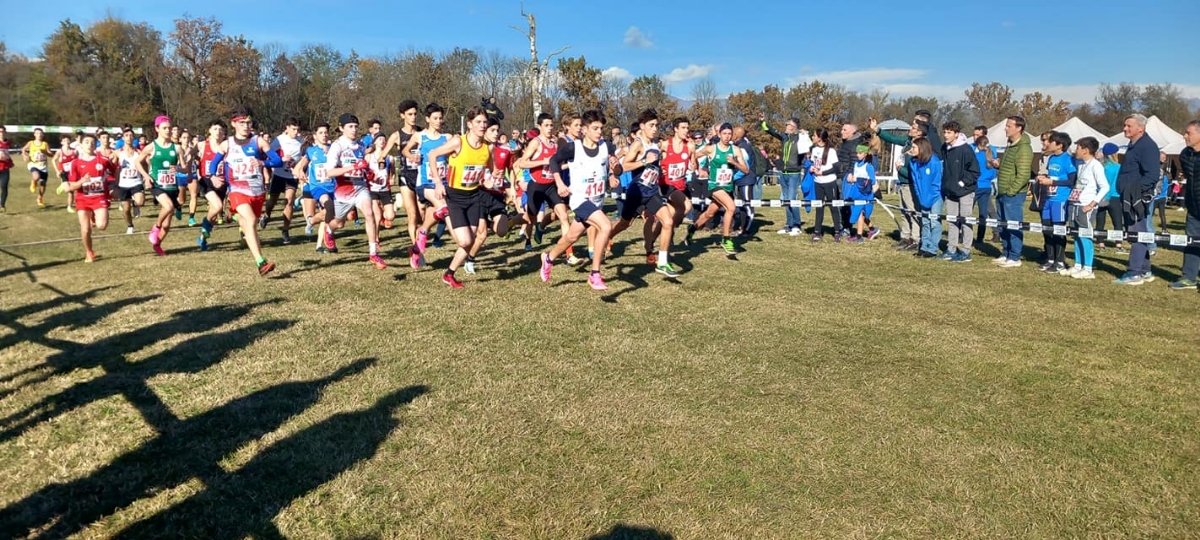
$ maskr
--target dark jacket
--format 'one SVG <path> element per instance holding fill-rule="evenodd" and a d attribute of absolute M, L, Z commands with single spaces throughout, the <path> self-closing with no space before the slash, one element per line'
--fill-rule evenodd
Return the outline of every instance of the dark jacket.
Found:
<path fill-rule="evenodd" d="M 943 160 L 942 191 L 944 197 L 957 200 L 964 196 L 975 192 L 980 172 L 978 161 L 971 145 L 965 141 L 965 137 L 960 137 L 961 143 L 956 146 L 950 146 L 955 143 L 946 143 L 944 150 L 945 159 Z"/>
<path fill-rule="evenodd" d="M 763 159 L 748 138 L 743 137 L 741 140 L 735 142 L 735 145 L 746 152 L 749 156 L 747 161 L 748 171 L 747 173 L 734 181 L 735 186 L 745 186 L 757 184 L 756 168 L 759 160 Z"/>
<path fill-rule="evenodd" d="M 781 141 L 782 145 L 781 152 L 781 160 L 782 164 L 780 170 L 785 173 L 797 173 L 802 172 L 802 164 L 807 154 L 799 151 L 801 146 L 807 147 L 808 145 L 799 143 L 800 132 L 789 135 L 785 133 L 781 133 L 769 127 L 765 121 L 762 124 L 762 128 L 770 135 Z"/>
<path fill-rule="evenodd" d="M 1144 135 L 1128 146 L 1117 177 L 1118 190 L 1123 200 L 1132 203 L 1144 198 L 1148 199 L 1152 196 L 1157 185 L 1161 178 L 1161 172 L 1158 147 L 1148 134 Z"/>
<path fill-rule="evenodd" d="M 1182 171 L 1187 181 L 1184 187 L 1185 206 L 1189 215 L 1194 218 L 1200 218 L 1200 153 L 1189 147 L 1185 147 L 1179 157 Z"/>
<path fill-rule="evenodd" d="M 840 180 L 844 180 L 848 174 L 852 173 L 854 169 L 854 164 L 858 161 L 856 153 L 856 147 L 862 143 L 862 133 L 856 133 L 855 135 L 841 143 L 837 150 L 838 161 L 836 165 L 837 169 L 837 175 Z"/>

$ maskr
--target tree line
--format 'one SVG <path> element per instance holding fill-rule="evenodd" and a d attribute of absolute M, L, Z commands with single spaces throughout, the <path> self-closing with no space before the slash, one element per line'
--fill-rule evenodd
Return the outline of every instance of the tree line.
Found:
<path fill-rule="evenodd" d="M 166 113 L 179 125 L 198 130 L 239 103 L 251 107 L 265 129 L 278 129 L 286 117 L 297 116 L 306 129 L 351 110 L 362 119 L 379 118 L 390 128 L 397 124 L 396 104 L 405 99 L 443 104 L 451 120 L 487 97 L 494 97 L 505 114 L 505 128 L 533 127 L 535 94 L 528 58 L 493 50 L 475 50 L 459 47 L 439 52 L 413 50 L 388 56 L 361 56 L 352 50 L 348 55 L 323 44 L 306 45 L 292 52 L 277 44 L 257 44 L 243 35 L 227 35 L 218 19 L 184 16 L 165 34 L 147 24 L 110 16 L 85 27 L 66 19 L 46 40 L 40 58 L 26 58 L 0 45 L 0 119 L 9 124 L 148 125 L 156 115 Z M 1012 88 L 998 82 L 974 83 L 958 101 L 916 96 L 894 97 L 883 91 L 860 92 L 819 81 L 803 82 L 787 88 L 769 84 L 760 90 L 749 89 L 721 98 L 711 77 L 695 80 L 684 103 L 669 93 L 662 77 L 647 74 L 628 80 L 607 76 L 583 56 L 562 56 L 553 63 L 540 102 L 547 111 L 558 114 L 592 108 L 602 108 L 612 124 L 628 127 L 639 111 L 653 106 L 665 121 L 686 114 L 697 129 L 725 121 L 754 125 L 761 111 L 775 124 L 795 115 L 810 129 L 825 127 L 835 134 L 843 121 L 865 125 L 869 117 L 910 119 L 919 108 L 933 111 L 936 122 L 952 118 L 965 125 L 992 125 L 1012 113 L 1025 116 L 1032 134 L 1053 127 L 1074 114 L 1105 134 L 1116 133 L 1128 113 L 1157 114 L 1164 122 L 1179 129 L 1194 114 L 1178 88 L 1172 85 L 1103 84 L 1095 103 L 1076 106 L 1037 91 L 1017 97 Z M 778 141 L 750 128 L 753 141 L 770 152 L 778 151 Z M 514 38 L 514 51 L 523 45 Z"/>

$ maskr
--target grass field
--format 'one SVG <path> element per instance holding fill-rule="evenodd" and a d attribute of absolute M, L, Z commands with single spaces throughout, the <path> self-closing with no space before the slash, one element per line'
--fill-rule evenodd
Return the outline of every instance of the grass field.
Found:
<path fill-rule="evenodd" d="M 605 270 L 611 291 L 599 295 L 586 287 L 586 274 L 558 266 L 549 285 L 536 277 L 536 259 L 512 240 L 491 245 L 463 291 L 440 285 L 437 270 L 410 271 L 396 229 L 384 233 L 386 272 L 368 265 L 361 232 L 343 238 L 341 255 L 318 257 L 309 245 L 280 247 L 278 231 L 267 231 L 267 255 L 279 264 L 275 277 L 260 280 L 234 229 L 218 229 L 213 252 L 198 253 L 192 230 L 177 229 L 165 242 L 169 257 L 154 258 L 144 236 L 152 221 L 142 218 L 136 235 L 97 240 L 98 262 L 86 266 L 79 242 L 2 248 L 0 279 L 0 537 L 356 538 L 684 539 L 703 538 L 1179 538 L 1200 536 L 1200 362 L 1194 320 L 1200 296 L 1166 291 L 1182 260 L 1179 252 L 1163 248 L 1154 260 L 1159 281 L 1139 287 L 1116 287 L 1103 280 L 1124 269 L 1124 255 L 1098 253 L 1100 280 L 1085 282 L 986 264 L 997 248 L 985 245 L 970 264 L 958 265 L 897 254 L 884 239 L 860 246 L 776 236 L 771 224 L 732 262 L 707 242 L 672 259 L 686 271 L 673 283 L 645 266 L 635 234 L 624 238 Z M 77 236 L 76 221 L 51 194 L 52 208 L 38 211 L 23 172 L 14 175 L 8 214 L 0 214 L 0 245 Z M 433 251 L 432 267 L 444 268 L 451 251 Z M 766 221 L 782 222 L 782 210 L 762 209 Z M 1041 236 L 1029 235 L 1034 256 Z M 118 217 L 108 233 L 124 232 Z"/>

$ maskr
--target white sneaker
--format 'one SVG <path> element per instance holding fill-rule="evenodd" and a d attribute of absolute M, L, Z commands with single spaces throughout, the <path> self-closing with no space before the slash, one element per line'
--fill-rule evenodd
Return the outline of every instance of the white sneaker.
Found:
<path fill-rule="evenodd" d="M 789 236 L 800 236 L 802 232 L 800 228 L 798 227 L 794 227 L 788 231 Z"/>
<path fill-rule="evenodd" d="M 1075 279 L 1082 279 L 1091 280 L 1095 279 L 1095 275 L 1093 271 L 1081 269 L 1079 272 L 1071 274 L 1070 278 L 1071 277 Z"/>
<path fill-rule="evenodd" d="M 1000 268 L 1018 268 L 1022 266 L 1022 262 L 1018 260 L 1007 260 L 1002 263 L 998 264 Z"/>
<path fill-rule="evenodd" d="M 777 230 L 777 234 L 781 235 L 788 234 L 790 233 L 790 229 L 786 228 L 782 228 Z"/>
<path fill-rule="evenodd" d="M 567 264 L 571 266 L 575 266 L 583 262 L 583 259 L 574 255 L 570 255 L 567 260 Z"/>
<path fill-rule="evenodd" d="M 1058 275 L 1065 276 L 1069 276 L 1078 270 L 1080 270 L 1083 268 L 1068 268 L 1064 267 L 1057 271 Z"/>
<path fill-rule="evenodd" d="M 464 265 L 464 270 L 469 274 L 476 274 L 475 262 L 467 261 Z"/>
<path fill-rule="evenodd" d="M 130 226 L 128 228 L 127 226 L 126 233 L 127 235 L 131 235 L 135 233 L 134 227 Z"/>
<path fill-rule="evenodd" d="M 1004 256 L 1000 256 L 992 260 L 993 264 L 1001 265 L 1006 262 L 1007 262 L 1008 258 Z"/>

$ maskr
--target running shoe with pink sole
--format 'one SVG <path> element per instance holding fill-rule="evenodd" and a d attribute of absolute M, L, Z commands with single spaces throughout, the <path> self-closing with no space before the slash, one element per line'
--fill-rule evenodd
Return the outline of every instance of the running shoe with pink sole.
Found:
<path fill-rule="evenodd" d="M 382 270 L 388 268 L 386 263 L 378 254 L 374 254 L 369 257 L 370 262 L 374 264 L 377 269 Z"/>
<path fill-rule="evenodd" d="M 592 289 L 599 291 L 603 291 L 608 289 L 603 279 L 599 273 L 591 273 L 588 279 L 588 282 Z"/>
<path fill-rule="evenodd" d="M 541 257 L 542 262 L 540 272 L 540 277 L 543 282 L 548 282 L 550 278 L 552 266 L 553 266 L 547 254 L 543 253 Z"/>

